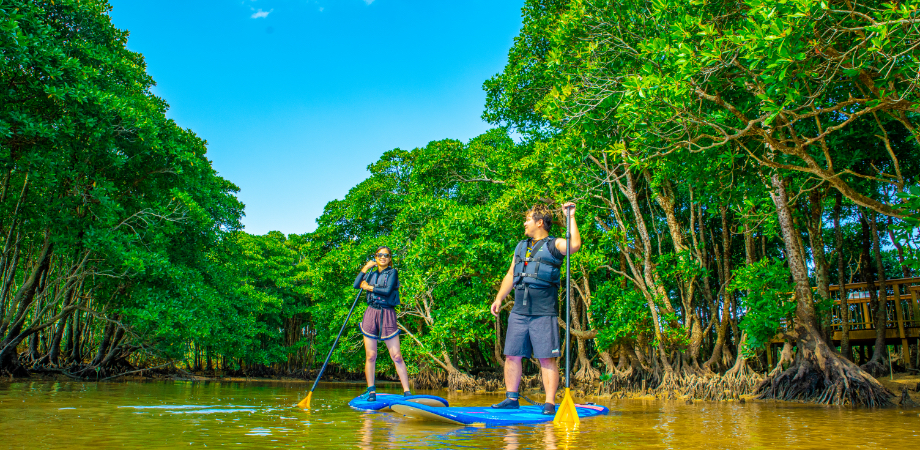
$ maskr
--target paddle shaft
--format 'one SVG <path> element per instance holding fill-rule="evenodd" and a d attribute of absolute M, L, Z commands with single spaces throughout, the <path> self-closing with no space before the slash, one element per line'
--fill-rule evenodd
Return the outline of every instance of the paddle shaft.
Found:
<path fill-rule="evenodd" d="M 566 326 L 565 349 L 566 360 L 565 381 L 565 386 L 568 390 L 570 386 L 570 370 L 571 366 L 570 361 L 570 329 L 571 319 L 570 296 L 571 287 L 570 266 L 571 244 L 571 233 L 570 228 L 571 222 L 571 218 L 570 214 L 564 211 L 566 218 Z"/>
<path fill-rule="evenodd" d="M 343 332 L 350 319 L 359 299 L 363 291 L 364 290 L 359 289 L 354 301 L 348 314 L 326 358 L 310 391 L 311 394 L 316 388 L 332 355 Z"/>

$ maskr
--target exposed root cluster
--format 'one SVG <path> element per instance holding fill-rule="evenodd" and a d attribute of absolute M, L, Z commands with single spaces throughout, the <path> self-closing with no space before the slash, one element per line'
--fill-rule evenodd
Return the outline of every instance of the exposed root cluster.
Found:
<path fill-rule="evenodd" d="M 873 407 L 890 405 L 893 395 L 873 377 L 848 360 L 835 353 L 824 341 L 804 338 L 799 340 L 794 362 L 785 371 L 778 365 L 755 389 L 759 399 L 769 399 L 815 402 L 820 404 L 867 406 Z"/>
<path fill-rule="evenodd" d="M 475 378 L 464 372 L 459 371 L 455 371 L 448 374 L 447 378 L 448 388 L 451 390 L 472 392 L 470 391 L 475 391 L 481 388 L 479 384 Z"/>
<path fill-rule="evenodd" d="M 898 402 L 899 405 L 903 407 L 915 407 L 920 406 L 914 401 L 910 397 L 908 388 L 904 387 L 901 390 L 901 396 Z"/>
<path fill-rule="evenodd" d="M 760 375 L 753 373 L 748 374 L 730 374 L 721 375 L 717 374 L 705 375 L 689 375 L 684 377 L 683 391 L 687 397 L 695 399 L 718 401 L 736 399 L 744 395 L 752 394 L 756 385 L 761 379 Z"/>
<path fill-rule="evenodd" d="M 530 376 L 522 376 L 521 384 L 520 386 L 522 390 L 529 390 L 542 389 L 542 377 L 539 371 L 536 375 Z M 500 375 L 499 378 L 501 382 L 499 388 L 504 389 L 503 375 Z"/>
<path fill-rule="evenodd" d="M 596 378 L 573 376 L 572 389 L 581 396 L 610 396 L 618 398 L 641 396 L 653 396 L 660 399 L 673 399 L 715 401 L 734 400 L 743 401 L 742 396 L 754 395 L 758 398 L 810 402 L 833 405 L 878 406 L 890 405 L 894 396 L 873 377 L 848 360 L 840 356 L 821 339 L 799 338 L 794 353 L 790 342 L 785 346 L 775 367 L 765 376 L 753 370 L 744 357 L 739 355 L 732 366 L 723 374 L 714 373 L 692 361 L 671 358 L 673 363 L 663 363 L 654 358 L 630 358 L 616 367 L 607 366 L 609 372 L 603 376 L 598 373 Z M 439 369 L 423 371 L 416 379 L 417 386 L 428 388 L 448 387 L 454 390 L 469 391 L 502 391 L 504 387 L 502 373 L 484 373 L 474 376 L 458 371 L 447 374 Z M 539 374 L 532 376 L 522 378 L 521 392 L 542 390 L 542 381 Z M 900 404 L 911 407 L 916 403 L 902 392 Z"/>
<path fill-rule="evenodd" d="M 613 374 L 610 380 L 602 383 L 593 393 L 597 395 L 611 395 L 618 398 L 625 398 L 644 395 L 651 395 L 663 399 L 673 399 L 686 398 L 715 401 L 737 399 L 743 395 L 750 395 L 762 377 L 748 367 L 743 370 L 727 373 L 723 375 L 687 370 L 681 372 L 671 371 L 659 376 L 653 373 L 644 373 L 633 369 Z"/>
<path fill-rule="evenodd" d="M 417 375 L 413 377 L 414 387 L 421 389 L 438 389 L 444 386 L 447 380 L 447 377 L 445 371 L 433 369 L 430 367 L 423 367 Z"/>

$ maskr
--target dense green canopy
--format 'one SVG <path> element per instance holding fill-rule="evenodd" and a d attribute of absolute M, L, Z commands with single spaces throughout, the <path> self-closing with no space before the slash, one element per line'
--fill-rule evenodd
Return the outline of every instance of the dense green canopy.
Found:
<path fill-rule="evenodd" d="M 872 325 L 882 331 L 896 315 L 920 327 L 909 305 L 879 300 L 877 288 L 892 290 L 890 278 L 910 278 L 920 266 L 917 249 L 920 202 L 918 143 L 918 2 L 866 3 L 803 0 L 693 1 L 525 0 L 522 26 L 504 71 L 487 80 L 484 118 L 497 127 L 467 142 L 443 139 L 413 150 L 387 150 L 345 198 L 328 203 L 314 233 L 254 236 L 239 231 L 242 209 L 232 184 L 216 175 L 204 155 L 207 143 L 165 118 L 166 102 L 151 95 L 142 57 L 125 49 L 125 33 L 112 28 L 104 1 L 0 1 L 0 81 L 9 88 L 0 93 L 0 237 L 5 241 L 0 260 L 0 371 L 57 370 L 76 376 L 100 376 L 184 360 L 191 369 L 306 376 L 316 369 L 349 309 L 355 273 L 379 245 L 391 246 L 402 283 L 399 315 L 404 353 L 418 384 L 467 388 L 498 385 L 505 323 L 487 312 L 522 231 L 523 211 L 540 202 L 558 211 L 564 201 L 575 200 L 585 245 L 571 260 L 575 379 L 584 383 L 603 379 L 603 391 L 650 389 L 711 399 L 746 393 L 840 404 L 886 404 L 891 395 L 872 378 L 889 370 L 884 335 L 855 348 L 849 341 L 848 315 L 863 313 L 830 285 L 867 281 Z M 337 369 L 357 373 L 364 365 L 358 328 L 351 326 L 332 360 Z M 898 354 L 892 365 L 916 365 L 916 347 Z M 777 355 L 769 342 L 784 346 Z"/>

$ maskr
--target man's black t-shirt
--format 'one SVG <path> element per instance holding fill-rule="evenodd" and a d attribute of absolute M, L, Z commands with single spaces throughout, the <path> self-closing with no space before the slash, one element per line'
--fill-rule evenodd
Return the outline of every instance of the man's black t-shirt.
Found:
<path fill-rule="evenodd" d="M 558 286 L 552 286 L 548 288 L 541 289 L 530 287 L 526 290 L 529 294 L 525 305 L 524 298 L 525 290 L 522 284 L 514 288 L 515 300 L 514 305 L 511 312 L 522 315 L 537 316 L 558 316 Z M 549 238 L 543 245 L 556 259 L 563 260 L 565 256 L 555 247 L 555 242 L 556 238 Z M 533 247 L 534 243 L 531 239 L 528 243 L 528 248 Z"/>

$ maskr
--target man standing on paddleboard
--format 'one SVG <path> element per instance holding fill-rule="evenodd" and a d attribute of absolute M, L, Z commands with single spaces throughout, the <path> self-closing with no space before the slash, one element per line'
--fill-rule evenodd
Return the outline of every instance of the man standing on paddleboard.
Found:
<path fill-rule="evenodd" d="M 552 225 L 552 212 L 542 205 L 533 206 L 527 213 L 523 233 L 529 238 L 519 242 L 515 250 L 514 257 L 491 307 L 492 314 L 498 317 L 504 299 L 514 289 L 514 305 L 510 313 L 504 348 L 505 361 L 504 374 L 506 389 L 506 399 L 491 407 L 501 409 L 519 409 L 519 389 L 522 373 L 522 359 L 532 356 L 539 359 L 544 388 L 546 396 L 542 414 L 555 415 L 555 396 L 559 383 L 557 359 L 561 355 L 558 319 L 558 295 L 560 279 L 560 268 L 566 255 L 578 252 L 582 243 L 574 216 L 575 204 L 570 202 L 563 205 L 563 213 L 571 215 L 571 249 L 567 248 L 566 239 L 557 239 L 549 235 Z"/>

